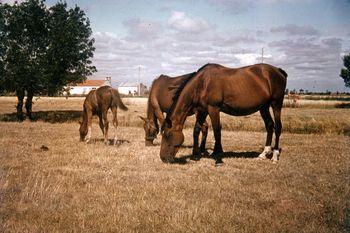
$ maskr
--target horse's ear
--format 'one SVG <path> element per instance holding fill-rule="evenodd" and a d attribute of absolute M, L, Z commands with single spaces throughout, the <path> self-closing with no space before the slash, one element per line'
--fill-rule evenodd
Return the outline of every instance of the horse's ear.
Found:
<path fill-rule="evenodd" d="M 145 122 L 149 121 L 148 120 L 148 119 L 141 116 L 138 117 Z"/>

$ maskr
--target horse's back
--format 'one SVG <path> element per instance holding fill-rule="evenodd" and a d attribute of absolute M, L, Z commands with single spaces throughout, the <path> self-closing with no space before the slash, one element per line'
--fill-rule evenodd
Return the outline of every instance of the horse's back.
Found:
<path fill-rule="evenodd" d="M 151 87 L 149 98 L 150 104 L 151 102 L 151 107 L 155 107 L 154 108 L 159 106 L 162 112 L 167 112 L 171 105 L 173 101 L 174 94 L 176 90 L 176 89 L 181 83 L 186 76 L 186 75 L 174 77 L 170 77 L 165 75 L 161 75 L 161 76 L 154 80 Z"/>
<path fill-rule="evenodd" d="M 259 64 L 240 68 L 233 69 L 222 66 L 209 66 L 203 69 L 203 75 L 201 76 L 204 87 L 202 95 L 206 97 L 209 105 L 217 105 L 222 106 L 224 112 L 234 115 L 244 115 L 252 113 L 258 110 L 263 106 L 274 100 L 278 100 L 283 99 L 286 82 L 286 78 L 278 68 L 267 64 Z"/>
<path fill-rule="evenodd" d="M 91 90 L 86 97 L 83 106 L 85 110 L 92 111 L 94 114 L 98 112 L 103 108 L 109 109 L 112 98 L 111 94 L 111 90 L 113 90 L 113 88 L 109 86 L 103 86 L 93 90 Z"/>

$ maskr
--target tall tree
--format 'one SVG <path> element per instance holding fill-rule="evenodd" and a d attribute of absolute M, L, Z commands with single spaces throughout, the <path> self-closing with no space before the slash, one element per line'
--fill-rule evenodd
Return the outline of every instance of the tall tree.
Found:
<path fill-rule="evenodd" d="M 345 86 L 350 88 L 350 54 L 348 55 L 344 55 L 343 59 L 343 63 L 345 67 L 341 69 L 340 77 L 343 78 L 345 85 Z"/>
<path fill-rule="evenodd" d="M 23 120 L 23 101 L 26 93 L 27 97 L 25 105 L 27 116 L 31 118 L 33 96 L 39 94 L 45 94 L 54 95 L 61 91 L 66 84 L 71 83 L 75 83 L 83 81 L 89 75 L 96 71 L 95 67 L 91 65 L 90 59 L 93 55 L 94 47 L 93 48 L 94 39 L 90 38 L 92 33 L 89 21 L 84 12 L 77 7 L 68 10 L 66 2 L 59 2 L 48 9 L 45 5 L 43 0 L 27 0 L 19 4 L 17 3 L 11 6 L 6 4 L 0 6 L 0 37 L 2 36 L 4 40 L 0 44 L 0 70 L 3 74 L 0 79 L 0 83 L 4 90 L 15 92 L 18 98 L 17 110 L 18 118 Z"/>
<path fill-rule="evenodd" d="M 49 46 L 46 55 L 46 70 L 47 90 L 49 95 L 54 95 L 61 91 L 63 87 L 70 83 L 75 83 L 84 81 L 86 77 L 96 71 L 95 67 L 91 65 L 91 58 L 95 49 L 93 46 L 94 40 L 91 36 L 92 32 L 89 21 L 84 12 L 77 6 L 74 8 L 68 10 L 66 2 L 59 2 L 49 9 L 50 11 L 48 29 Z"/>

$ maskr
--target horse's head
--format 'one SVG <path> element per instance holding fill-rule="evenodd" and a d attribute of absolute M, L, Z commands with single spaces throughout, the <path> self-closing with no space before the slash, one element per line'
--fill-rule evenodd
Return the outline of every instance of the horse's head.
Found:
<path fill-rule="evenodd" d="M 160 157 L 163 162 L 169 163 L 173 163 L 175 159 L 175 156 L 180 147 L 184 141 L 184 136 L 181 130 L 178 130 L 172 129 L 171 124 L 169 128 L 169 124 L 165 123 L 164 130 L 162 136 L 161 146 L 160 153 Z"/>
<path fill-rule="evenodd" d="M 79 121 L 80 126 L 79 130 L 80 136 L 80 141 L 85 141 L 86 136 L 88 132 L 88 128 L 86 123 L 85 125 L 84 122 Z"/>
<path fill-rule="evenodd" d="M 153 140 L 156 138 L 159 131 L 159 130 L 155 125 L 155 124 L 148 119 L 141 116 L 139 116 L 144 122 L 143 126 L 145 133 L 145 145 L 148 146 L 152 146 L 153 144 Z"/>

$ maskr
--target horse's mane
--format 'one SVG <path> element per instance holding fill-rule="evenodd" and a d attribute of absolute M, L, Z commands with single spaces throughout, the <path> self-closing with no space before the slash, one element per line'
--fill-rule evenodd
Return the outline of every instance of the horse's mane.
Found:
<path fill-rule="evenodd" d="M 170 120 L 170 116 L 172 113 L 175 107 L 179 97 L 182 91 L 190 80 L 194 77 L 195 77 L 198 72 L 199 72 L 207 66 L 211 64 L 209 63 L 206 64 L 200 68 L 195 72 L 191 73 L 188 77 L 184 79 L 177 89 L 173 97 L 173 101 L 168 111 L 167 112 L 165 121 L 166 121 Z"/>

